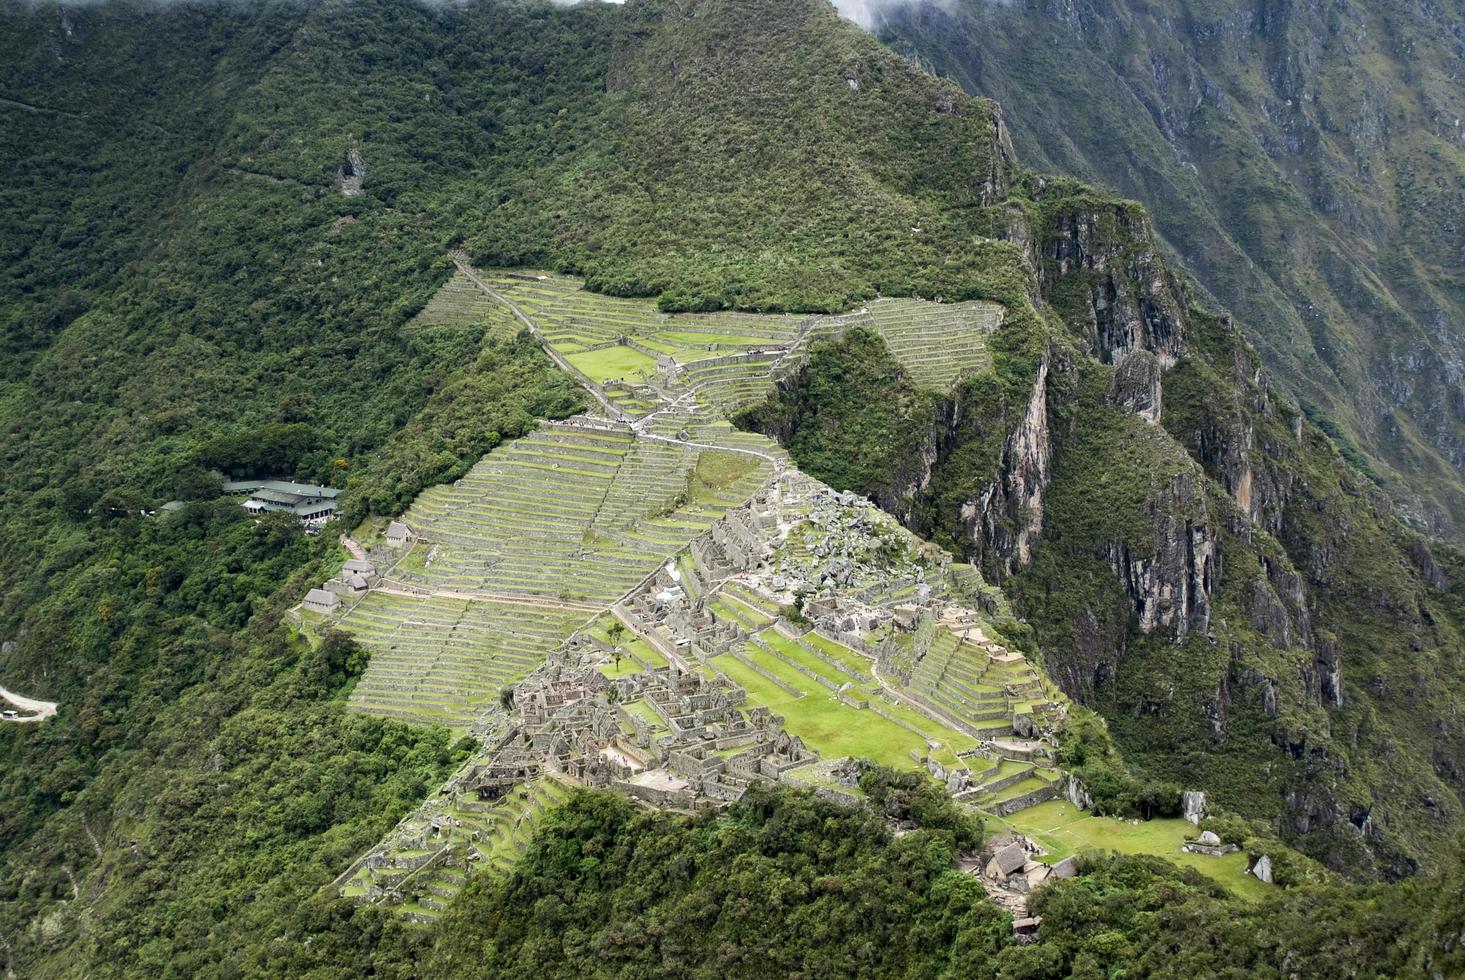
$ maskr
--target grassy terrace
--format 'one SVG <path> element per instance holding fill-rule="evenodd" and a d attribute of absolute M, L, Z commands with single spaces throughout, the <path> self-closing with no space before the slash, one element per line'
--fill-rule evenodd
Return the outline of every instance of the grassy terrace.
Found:
<path fill-rule="evenodd" d="M 912 751 L 921 757 L 931 752 L 947 766 L 961 765 L 955 754 L 975 747 L 975 740 L 884 694 L 873 679 L 870 659 L 840 643 L 810 634 L 795 641 L 769 626 L 758 630 L 753 640 L 737 651 L 715 657 L 710 663 L 748 692 L 750 704 L 765 706 L 784 717 L 786 728 L 829 759 L 855 755 L 898 768 L 913 768 Z M 715 615 L 730 617 L 747 629 L 750 622 L 769 623 L 776 610 L 754 591 L 729 582 L 711 605 Z M 884 713 L 853 707 L 835 696 L 841 688 L 853 699 L 868 701 Z"/>
<path fill-rule="evenodd" d="M 503 274 L 485 276 L 495 288 L 534 320 L 549 341 L 563 351 L 569 345 L 592 346 L 628 337 L 651 348 L 671 353 L 686 349 L 724 346 L 740 348 L 770 347 L 790 343 L 798 336 L 805 317 L 724 313 L 706 315 L 684 314 L 673 317 L 659 312 L 652 302 L 603 296 L 581 290 L 579 280 L 554 275 L 528 280 Z"/>
<path fill-rule="evenodd" d="M 655 359 L 642 352 L 624 345 L 617 345 L 611 347 L 577 353 L 567 353 L 566 358 L 572 365 L 596 382 L 609 381 L 625 381 L 640 382 L 651 376 L 655 368 Z"/>
<path fill-rule="evenodd" d="M 450 280 L 436 293 L 425 307 L 404 328 L 410 332 L 437 326 L 463 326 L 489 324 L 506 332 L 515 332 L 519 327 L 504 307 L 485 293 L 464 272 L 456 271 Z"/>
<path fill-rule="evenodd" d="M 414 598 L 373 591 L 341 623 L 373 651 L 367 671 L 351 694 L 352 705 L 366 713 L 465 728 L 478 713 L 498 700 L 499 691 L 523 678 L 585 618 L 583 613 L 522 605 L 440 598 Z"/>
<path fill-rule="evenodd" d="M 373 593 L 346 617 L 343 624 L 374 651 L 372 662 L 352 698 L 366 712 L 461 727 L 496 700 L 500 690 L 522 678 L 589 616 L 584 605 L 608 606 L 687 544 L 730 508 L 744 503 L 772 474 L 771 464 L 745 453 L 698 449 L 650 439 L 634 439 L 628 430 L 610 431 L 552 424 L 490 453 L 456 484 L 435 486 L 421 495 L 403 518 L 421 537 L 391 573 L 392 588 L 425 592 L 429 597 Z M 713 443 L 749 444 L 722 426 L 704 426 L 697 435 Z M 662 658 L 642 642 L 631 651 L 643 662 L 656 667 Z"/>
<path fill-rule="evenodd" d="M 1087 848 L 1111 850 L 1126 854 L 1153 854 L 1199 871 L 1240 896 L 1251 899 L 1259 899 L 1275 891 L 1271 887 L 1245 873 L 1247 863 L 1245 854 L 1240 852 L 1218 858 L 1181 851 L 1181 845 L 1188 834 L 1194 833 L 1194 828 L 1183 819 L 1159 819 L 1135 823 L 1115 818 L 1093 816 L 1077 809 L 1066 800 L 1046 802 L 1001 819 L 987 818 L 999 824 L 1004 824 L 1039 841 L 1048 853 L 1041 860 L 1051 863 Z"/>
<path fill-rule="evenodd" d="M 808 317 L 730 313 L 668 315 L 658 311 L 650 301 L 602 296 L 581 290 L 578 280 L 549 274 L 533 278 L 501 273 L 485 275 L 492 286 L 536 322 L 545 338 L 596 382 L 609 379 L 637 380 L 653 371 L 654 359 L 625 345 L 592 352 L 588 348 L 627 339 L 648 349 L 670 354 L 683 367 L 682 386 L 698 385 L 699 401 L 727 412 L 767 396 L 774 361 L 780 353 L 820 338 L 835 336 L 852 324 L 865 324 L 876 329 L 919 383 L 944 390 L 962 376 L 989 368 L 988 338 L 1001 322 L 1001 306 L 981 301 L 945 304 L 909 299 L 877 299 L 856 313 L 837 317 Z M 734 363 L 714 363 L 735 356 Z"/>
<path fill-rule="evenodd" d="M 942 712 L 978 731 L 1004 732 L 1009 728 L 1013 712 L 1045 701 L 1037 669 L 1024 660 L 1011 665 L 993 662 L 984 649 L 959 642 L 956 636 L 943 627 L 936 631 L 929 650 L 913 671 L 907 690 L 911 694 L 922 698 Z"/>
<path fill-rule="evenodd" d="M 402 564 L 403 580 L 416 587 L 474 593 L 481 592 L 609 604 L 732 507 L 745 501 L 771 474 L 770 466 L 749 455 L 700 450 L 652 440 L 633 441 L 630 434 L 551 426 L 493 451 L 455 485 L 435 487 L 421 495 L 404 518 L 423 537 L 412 559 Z"/>
<path fill-rule="evenodd" d="M 502 799 L 489 804 L 466 798 L 456 798 L 444 813 L 454 822 L 447 837 L 434 838 L 435 849 L 410 849 L 389 853 L 389 865 L 380 869 L 363 868 L 341 891 L 347 897 L 364 895 L 369 882 L 402 889 L 408 898 L 395 910 L 417 921 L 433 921 L 444 911 L 473 874 L 508 872 L 521 854 L 542 817 L 569 797 L 571 786 L 554 777 L 545 776 L 516 787 Z M 412 861 L 432 854 L 447 845 L 447 859 L 415 872 L 409 871 Z M 421 830 L 427 825 L 424 817 L 415 829 Z"/>

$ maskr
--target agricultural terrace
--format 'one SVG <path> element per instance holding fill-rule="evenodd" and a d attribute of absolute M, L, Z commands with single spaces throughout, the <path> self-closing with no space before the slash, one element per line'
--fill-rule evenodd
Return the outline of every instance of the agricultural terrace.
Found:
<path fill-rule="evenodd" d="M 618 599 L 730 508 L 742 504 L 772 477 L 772 463 L 749 454 L 703 450 L 667 441 L 634 438 L 629 430 L 553 424 L 492 451 L 456 484 L 435 486 L 422 494 L 403 518 L 420 539 L 391 575 L 392 580 L 417 589 L 577 602 L 603 607 Z"/>
<path fill-rule="evenodd" d="M 933 630 L 929 648 L 914 669 L 905 690 L 908 695 L 942 714 L 960 721 L 966 729 L 984 737 L 996 737 L 1011 732 L 1013 715 L 1041 713 L 1046 699 L 1040 675 L 1030 662 L 1020 657 L 993 656 L 994 649 L 961 640 L 948 628 L 939 626 Z"/>
<path fill-rule="evenodd" d="M 378 587 L 348 611 L 341 622 L 374 652 L 352 702 L 367 712 L 462 727 L 495 703 L 500 691 L 523 677 L 573 631 L 637 584 L 730 508 L 740 505 L 772 476 L 773 462 L 748 453 L 698 449 L 668 441 L 633 437 L 628 429 L 553 424 L 491 452 L 461 480 L 424 491 L 403 519 L 419 536 Z"/>
<path fill-rule="evenodd" d="M 752 705 L 766 707 L 784 717 L 786 729 L 828 759 L 854 755 L 905 770 L 929 753 L 948 767 L 983 768 L 987 760 L 960 761 L 956 754 L 975 748 L 975 740 L 890 697 L 874 677 L 871 659 L 851 648 L 813 633 L 795 637 L 773 625 L 778 615 L 777 607 L 753 591 L 729 582 L 709 605 L 715 618 L 734 621 L 750 636 L 746 643 L 707 661 L 713 668 L 747 691 Z"/>
<path fill-rule="evenodd" d="M 373 652 L 368 668 L 351 695 L 352 706 L 368 713 L 461 728 L 498 699 L 500 691 L 519 681 L 542 662 L 546 654 L 587 618 L 585 612 L 545 605 L 436 597 L 414 597 L 378 590 L 369 593 L 342 619 L 342 625 Z"/>
<path fill-rule="evenodd" d="M 405 325 L 405 331 L 411 333 L 437 326 L 466 327 L 486 324 L 515 332 L 518 328 L 507 309 L 480 288 L 466 272 L 456 271 L 447 283 L 436 292 L 424 308 Z"/>
<path fill-rule="evenodd" d="M 543 815 L 566 800 L 572 787 L 550 775 L 521 784 L 497 801 L 481 801 L 457 793 L 440 807 L 413 813 L 392 834 L 403 845 L 389 850 L 390 862 L 376 868 L 362 864 L 341 886 L 343 897 L 367 898 L 388 890 L 415 896 L 395 909 L 417 921 L 432 921 L 446 909 L 474 871 L 486 869 L 505 874 L 520 857 Z M 464 867 L 454 859 L 465 847 L 470 866 Z"/>
<path fill-rule="evenodd" d="M 584 291 L 576 279 L 537 273 L 502 273 L 486 276 L 484 282 L 536 324 L 544 340 L 594 383 L 604 386 L 616 405 L 634 416 L 653 410 L 657 398 L 636 393 L 636 386 L 653 386 L 670 395 L 695 390 L 699 404 L 727 414 L 765 398 L 778 375 L 794 366 L 812 341 L 833 339 L 852 325 L 866 325 L 882 335 L 894 353 L 919 383 L 945 390 L 964 375 L 986 370 L 990 365 L 988 338 L 1001 323 L 1002 307 L 981 300 L 948 305 L 913 299 L 878 299 L 856 312 L 839 316 L 760 315 L 739 313 L 665 314 L 647 300 L 608 297 Z M 658 368 L 659 355 L 670 359 Z"/>

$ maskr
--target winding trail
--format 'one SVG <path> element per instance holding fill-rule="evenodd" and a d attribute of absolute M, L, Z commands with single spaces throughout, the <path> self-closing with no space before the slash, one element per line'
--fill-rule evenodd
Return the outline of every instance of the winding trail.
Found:
<path fill-rule="evenodd" d="M 536 322 L 528 316 L 514 303 L 487 284 L 478 274 L 461 251 L 452 251 L 451 257 L 457 268 L 470 278 L 484 293 L 505 307 L 528 329 L 555 364 L 578 380 L 611 416 L 619 421 L 629 423 L 631 419 L 604 394 L 600 387 L 582 371 L 575 367 L 542 335 Z"/>
<path fill-rule="evenodd" d="M 7 701 L 18 709 L 33 712 L 34 714 L 4 720 L 20 723 L 40 722 L 55 715 L 58 707 L 57 703 L 28 698 L 10 691 L 0 685 L 0 697 Z"/>

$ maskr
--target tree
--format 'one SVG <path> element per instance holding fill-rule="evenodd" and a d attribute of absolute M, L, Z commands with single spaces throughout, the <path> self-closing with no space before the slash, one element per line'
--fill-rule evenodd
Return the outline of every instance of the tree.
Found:
<path fill-rule="evenodd" d="M 627 631 L 626 626 L 618 619 L 614 619 L 607 630 L 607 636 L 613 647 L 613 652 L 615 667 L 619 671 L 622 655 L 621 642 Z"/>

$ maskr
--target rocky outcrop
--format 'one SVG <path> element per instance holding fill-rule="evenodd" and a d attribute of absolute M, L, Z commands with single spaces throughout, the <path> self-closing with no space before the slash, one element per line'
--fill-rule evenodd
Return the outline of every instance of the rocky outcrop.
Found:
<path fill-rule="evenodd" d="M 1152 226 L 1144 210 L 1128 202 L 1106 200 L 1101 202 L 1085 194 L 1046 203 L 1046 184 L 1041 180 L 1034 196 L 1048 216 L 1041 233 L 1040 283 L 1045 298 L 1085 335 L 1089 349 L 1102 360 L 1117 363 L 1138 350 L 1153 352 L 1165 369 L 1175 365 L 1183 352 L 1184 299 L 1179 283 L 1164 261 Z M 1074 289 L 1064 281 L 1075 274 L 1083 275 L 1087 290 Z M 1071 189 L 1060 182 L 1062 192 Z"/>
<path fill-rule="evenodd" d="M 343 196 L 348 197 L 359 196 L 364 193 L 364 179 L 367 173 L 367 164 L 359 149 L 353 147 L 348 153 L 346 161 L 338 171 L 337 178 L 337 184 Z"/>
<path fill-rule="evenodd" d="M 1005 441 L 998 476 L 983 486 L 978 496 L 965 502 L 959 511 L 966 537 L 976 552 L 1009 572 L 1028 563 L 1033 545 L 1043 526 L 1044 493 L 1051 478 L 1052 444 L 1048 410 L 1048 390 L 1052 356 L 1051 351 L 1042 356 L 1024 414 Z"/>
<path fill-rule="evenodd" d="M 1208 630 L 1213 592 L 1217 576 L 1218 554 L 1214 531 L 1204 516 L 1204 500 L 1193 474 L 1181 474 L 1170 481 L 1164 493 L 1152 495 L 1148 501 L 1146 518 L 1151 530 L 1149 547 L 1141 551 L 1130 541 L 1112 541 L 1102 546 L 1103 556 L 1120 581 L 1133 607 L 1137 629 L 1147 635 L 1160 628 L 1171 630 L 1177 643 L 1193 633 L 1203 634 Z M 1201 519 L 1185 515 L 1195 512 L 1199 503 Z"/>
<path fill-rule="evenodd" d="M 943 443 L 949 438 L 956 425 L 956 405 L 948 398 L 938 404 L 934 421 L 915 447 L 898 462 L 885 485 L 872 494 L 872 498 L 879 507 L 897 518 L 903 525 L 912 526 L 915 518 L 915 509 L 921 494 L 931 485 L 934 469 L 942 455 Z"/>
<path fill-rule="evenodd" d="M 1108 394 L 1110 403 L 1134 413 L 1153 425 L 1160 423 L 1162 412 L 1162 369 L 1158 358 L 1148 351 L 1140 350 L 1129 354 L 1120 362 Z"/>
<path fill-rule="evenodd" d="M 1226 315 L 1215 317 L 1212 327 L 1221 348 L 1209 358 L 1211 369 L 1222 375 L 1230 397 L 1192 399 L 1164 417 L 1164 424 L 1211 476 L 1223 487 L 1249 519 L 1275 538 L 1283 534 L 1285 513 L 1296 488 L 1295 460 L 1308 435 L 1301 413 L 1293 406 L 1278 403 L 1255 353 L 1246 346 Z M 1250 528 L 1238 527 L 1239 534 L 1250 535 Z"/>
<path fill-rule="evenodd" d="M 1197 825 L 1208 814 L 1208 807 L 1206 793 L 1199 791 L 1185 791 L 1182 795 L 1182 815 L 1190 824 Z"/>
<path fill-rule="evenodd" d="M 1070 775 L 1064 780 L 1063 795 L 1068 801 L 1079 810 L 1089 810 L 1093 805 L 1092 797 L 1079 779 Z"/>

